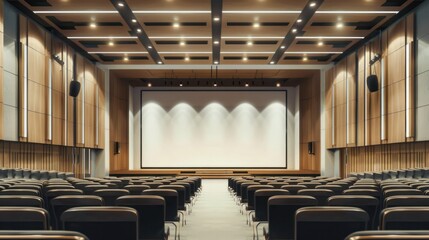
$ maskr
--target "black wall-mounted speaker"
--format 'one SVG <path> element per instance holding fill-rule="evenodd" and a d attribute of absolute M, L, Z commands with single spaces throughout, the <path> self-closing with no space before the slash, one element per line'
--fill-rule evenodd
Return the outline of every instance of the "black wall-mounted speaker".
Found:
<path fill-rule="evenodd" d="M 79 94 L 81 86 L 80 82 L 74 80 L 70 82 L 69 91 L 69 95 L 72 97 L 77 97 Z"/>
<path fill-rule="evenodd" d="M 378 77 L 375 75 L 371 75 L 367 77 L 367 86 L 370 92 L 375 92 L 379 90 Z"/>
<path fill-rule="evenodd" d="M 315 143 L 313 142 L 308 142 L 308 154 L 315 154 L 314 147 Z"/>
<path fill-rule="evenodd" d="M 120 149 L 121 151 L 120 146 L 120 142 L 114 142 L 114 154 L 120 154 Z"/>

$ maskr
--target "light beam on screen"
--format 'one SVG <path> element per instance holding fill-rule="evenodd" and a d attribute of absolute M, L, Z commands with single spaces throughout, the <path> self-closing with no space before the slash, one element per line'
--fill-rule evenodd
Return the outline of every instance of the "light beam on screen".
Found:
<path fill-rule="evenodd" d="M 249 168 L 256 167 L 286 167 L 286 92 L 282 91 L 204 91 L 200 92 L 180 91 L 175 92 L 151 91 L 145 91 L 142 95 L 141 121 L 142 125 L 142 152 L 141 167 L 161 168 L 165 167 L 176 168 L 187 168 L 191 167 L 202 168 L 209 167 L 230 168 L 243 167 Z"/>

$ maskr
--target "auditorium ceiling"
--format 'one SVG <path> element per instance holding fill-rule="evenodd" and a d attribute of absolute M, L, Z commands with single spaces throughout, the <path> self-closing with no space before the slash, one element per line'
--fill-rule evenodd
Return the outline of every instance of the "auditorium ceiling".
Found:
<path fill-rule="evenodd" d="M 54 29 L 63 35 L 102 64 L 230 64 L 234 65 L 251 64 L 329 64 L 357 43 L 376 31 L 395 17 L 413 7 L 422 1 L 403 0 L 183 0 L 13 0 L 9 0 L 13 4 L 32 13 L 49 27 Z"/>

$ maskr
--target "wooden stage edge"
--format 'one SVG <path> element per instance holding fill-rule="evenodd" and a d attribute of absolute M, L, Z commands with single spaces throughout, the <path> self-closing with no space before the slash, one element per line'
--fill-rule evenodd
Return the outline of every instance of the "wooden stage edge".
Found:
<path fill-rule="evenodd" d="M 266 176 L 273 175 L 277 176 L 281 175 L 288 176 L 319 176 L 321 171 L 313 170 L 299 170 L 277 169 L 142 169 L 140 170 L 122 170 L 110 171 L 110 176 L 148 176 L 146 175 L 155 176 L 169 175 L 186 176 L 195 176 L 203 178 L 226 178 L 240 176 L 248 176 L 253 175 Z"/>

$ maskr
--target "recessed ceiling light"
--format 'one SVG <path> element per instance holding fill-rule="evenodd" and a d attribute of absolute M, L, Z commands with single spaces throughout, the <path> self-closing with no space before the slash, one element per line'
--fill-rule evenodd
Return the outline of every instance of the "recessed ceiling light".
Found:
<path fill-rule="evenodd" d="M 143 31 L 139 28 L 138 27 L 137 32 L 141 33 Z"/>
<path fill-rule="evenodd" d="M 181 83 L 178 85 L 181 87 L 184 85 Z"/>
<path fill-rule="evenodd" d="M 260 23 L 255 23 L 254 22 L 253 27 L 257 28 L 260 27 Z"/>
<path fill-rule="evenodd" d="M 247 57 L 243 57 L 243 61 L 247 61 L 249 59 Z"/>
<path fill-rule="evenodd" d="M 248 87 L 250 85 L 247 83 L 245 83 L 245 87 Z"/>
<path fill-rule="evenodd" d="M 214 83 L 213 86 L 216 87 L 217 87 L 217 83 Z"/>
<path fill-rule="evenodd" d="M 178 23 L 173 23 L 173 27 L 176 28 L 180 27 L 180 24 Z"/>
<path fill-rule="evenodd" d="M 248 45 L 250 46 L 254 44 L 253 43 L 252 41 L 248 41 L 247 44 Z"/>
<path fill-rule="evenodd" d="M 180 44 L 182 46 L 186 45 L 187 44 L 183 41 L 181 41 Z"/>
<path fill-rule="evenodd" d="M 282 85 L 280 83 L 276 83 L 276 87 L 280 87 Z"/>
<path fill-rule="evenodd" d="M 302 19 L 297 19 L 297 22 L 300 23 L 302 22 Z"/>
<path fill-rule="evenodd" d="M 135 19 L 130 20 L 134 23 L 136 23 L 138 21 Z"/>
<path fill-rule="evenodd" d="M 183 60 L 188 61 L 191 59 L 189 57 L 184 57 L 186 58 Z"/>
<path fill-rule="evenodd" d="M 218 17 L 214 17 L 213 20 L 215 21 L 219 21 L 221 19 Z"/>
<path fill-rule="evenodd" d="M 124 57 L 123 59 L 124 61 L 128 61 L 130 59 L 128 57 Z"/>
<path fill-rule="evenodd" d="M 218 61 L 214 61 L 214 65 L 215 63 L 216 65 L 220 63 Z"/>
<path fill-rule="evenodd" d="M 124 3 L 120 2 L 117 4 L 119 7 L 123 7 L 124 5 Z"/>
<path fill-rule="evenodd" d="M 344 26 L 345 25 L 341 22 L 340 22 L 336 24 L 336 27 L 339 28 L 343 28 Z"/>
<path fill-rule="evenodd" d="M 161 64 L 162 64 L 162 61 L 159 61 L 156 63 Z"/>
<path fill-rule="evenodd" d="M 311 7 L 315 7 L 316 5 L 316 3 L 315 2 L 311 2 L 309 6 Z"/>
<path fill-rule="evenodd" d="M 321 41 L 319 41 L 317 45 L 319 46 L 323 46 L 325 44 Z"/>
<path fill-rule="evenodd" d="M 309 59 L 307 57 L 303 57 L 303 61 L 307 61 Z"/>
<path fill-rule="evenodd" d="M 114 44 L 114 42 L 113 41 L 109 41 L 108 45 L 111 46 L 115 45 Z"/>
<path fill-rule="evenodd" d="M 286 47 L 284 46 L 279 47 L 282 49 L 283 49 Z"/>
<path fill-rule="evenodd" d="M 271 60 L 270 64 L 274 64 L 276 62 L 272 61 Z"/>
<path fill-rule="evenodd" d="M 291 32 L 296 33 L 297 31 L 297 29 L 295 28 L 291 30 L 293 31 Z"/>
<path fill-rule="evenodd" d="M 215 41 L 213 42 L 215 45 L 219 44 L 219 41 Z"/>
<path fill-rule="evenodd" d="M 149 87 L 152 87 L 152 84 L 150 83 L 149 82 L 147 86 Z"/>
<path fill-rule="evenodd" d="M 92 22 L 92 24 L 91 22 L 89 26 L 92 28 L 96 28 L 97 27 L 96 23 Z"/>
<path fill-rule="evenodd" d="M 152 46 L 148 46 L 148 49 L 152 49 Z"/>

